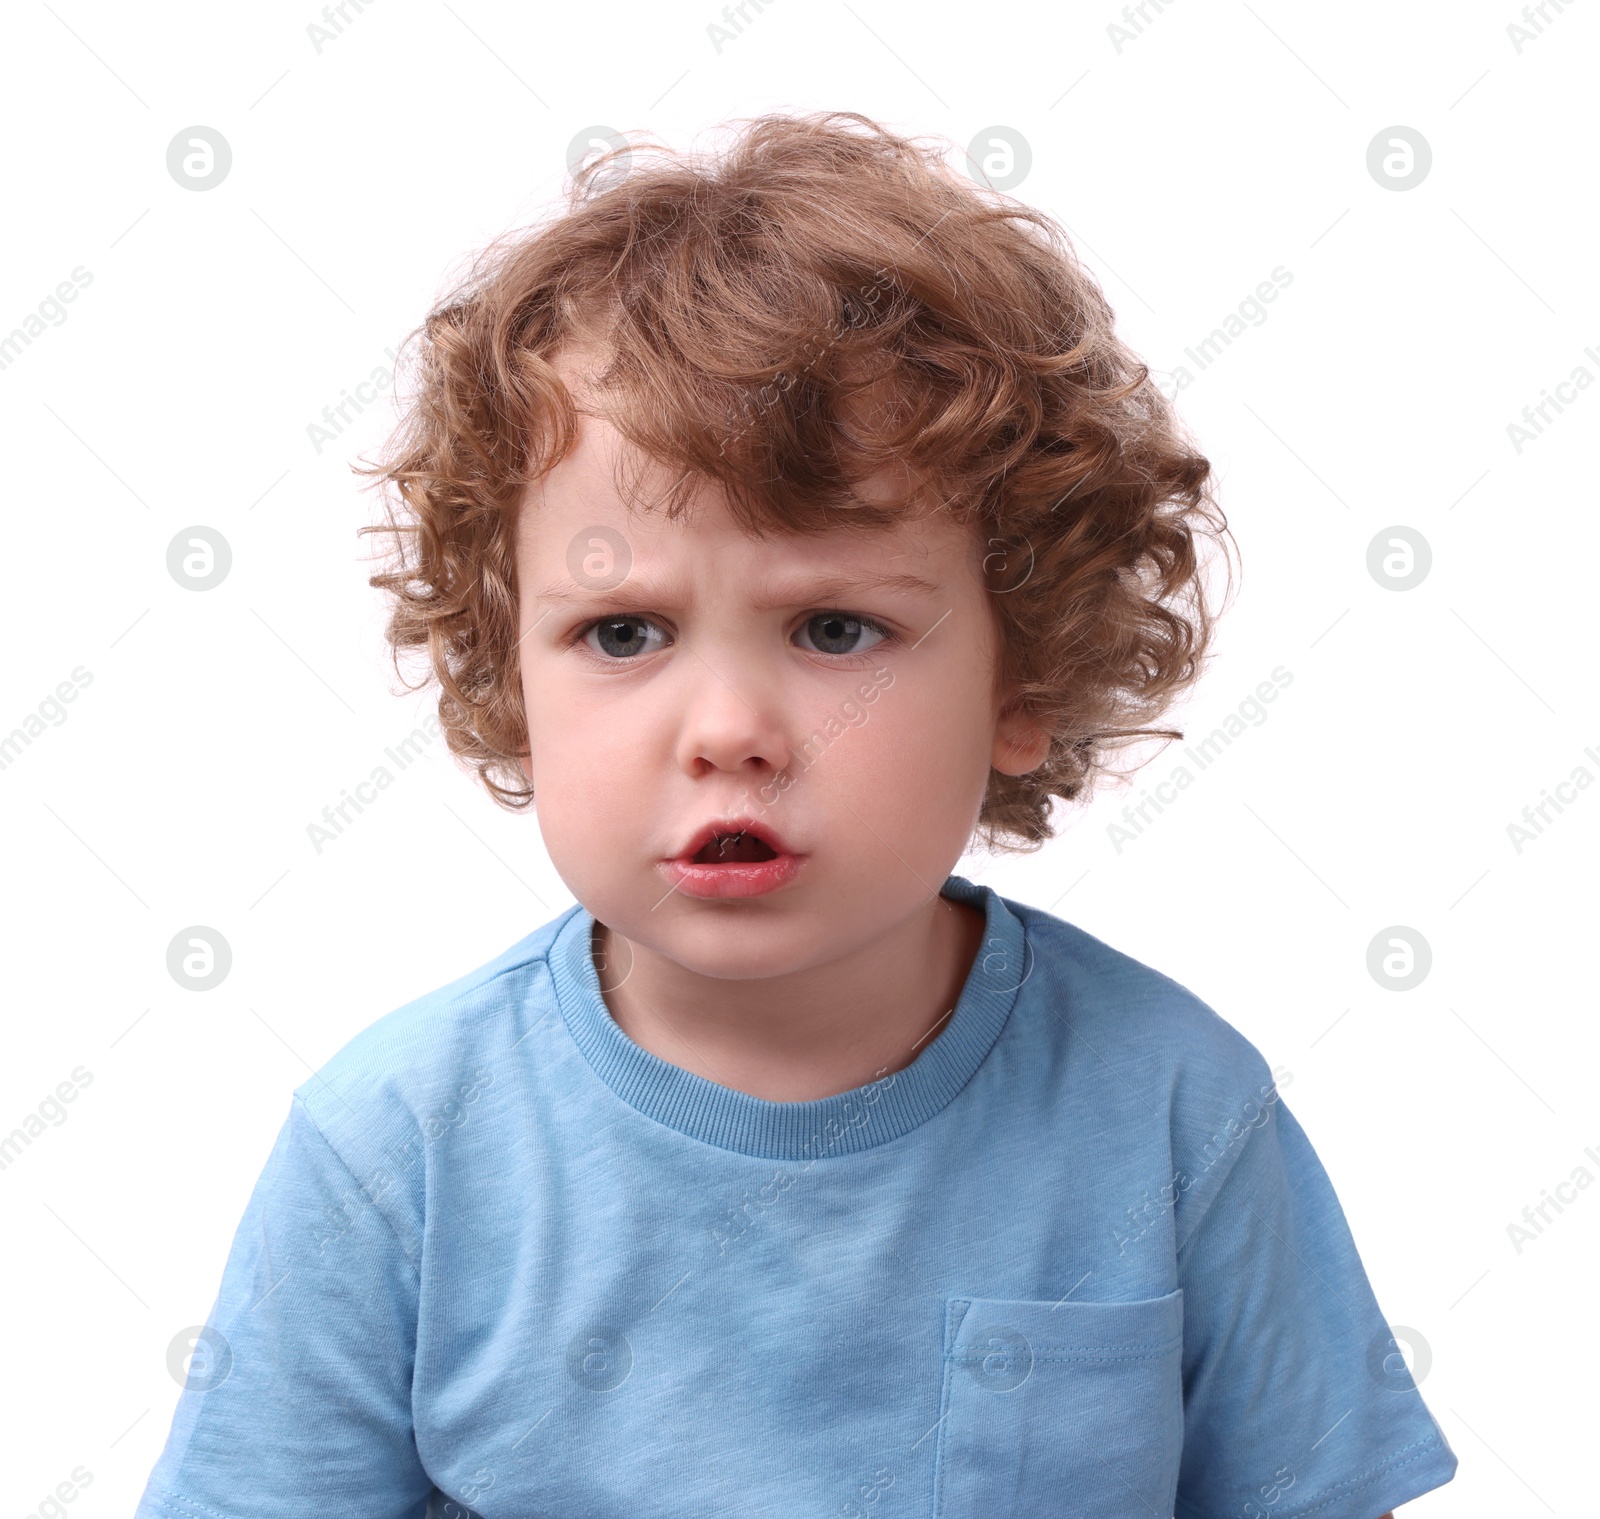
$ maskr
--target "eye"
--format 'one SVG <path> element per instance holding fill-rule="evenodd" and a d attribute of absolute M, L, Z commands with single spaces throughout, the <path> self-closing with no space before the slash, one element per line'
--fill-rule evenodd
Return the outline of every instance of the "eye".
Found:
<path fill-rule="evenodd" d="M 887 630 L 875 622 L 841 612 L 828 611 L 815 614 L 798 630 L 816 642 L 808 646 L 816 652 L 835 655 L 862 654 L 889 636 Z"/>
<path fill-rule="evenodd" d="M 659 626 L 642 617 L 629 615 L 603 618 L 586 629 L 581 640 L 597 654 L 610 659 L 625 660 L 664 645 L 665 633 Z"/>

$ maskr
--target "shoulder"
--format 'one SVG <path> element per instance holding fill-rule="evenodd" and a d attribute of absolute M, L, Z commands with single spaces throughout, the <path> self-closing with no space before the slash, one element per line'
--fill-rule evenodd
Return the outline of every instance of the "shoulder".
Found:
<path fill-rule="evenodd" d="M 354 1035 L 293 1093 L 296 1100 L 360 1182 L 402 1146 L 487 1065 L 499 1063 L 527 1031 L 554 1008 L 546 959 L 558 932 L 580 908 L 575 905 L 479 967 L 386 1013 Z"/>
<path fill-rule="evenodd" d="M 1073 1033 L 1091 1039 L 1123 1061 L 1154 1061 L 1175 1080 L 1232 1084 L 1270 1072 L 1266 1060 L 1254 1043 L 1192 990 L 1177 980 L 1045 910 L 1006 899 L 1006 906 L 1024 925 L 1030 961 L 1024 991 L 1033 982 L 1034 1000 L 1047 1002 Z"/>
<path fill-rule="evenodd" d="M 1059 1053 L 1054 1063 L 1077 1100 L 1089 1102 L 1109 1124 L 1161 1127 L 1175 1168 L 1204 1169 L 1215 1182 L 1247 1133 L 1259 1128 L 1293 1074 L 1281 1065 L 1273 1066 L 1251 1040 L 1193 991 L 1169 976 L 1042 909 L 1006 900 L 1006 906 L 1024 925 L 1031 962 L 1013 1017 L 1021 1016 L 1021 1036 L 1046 1043 Z"/>

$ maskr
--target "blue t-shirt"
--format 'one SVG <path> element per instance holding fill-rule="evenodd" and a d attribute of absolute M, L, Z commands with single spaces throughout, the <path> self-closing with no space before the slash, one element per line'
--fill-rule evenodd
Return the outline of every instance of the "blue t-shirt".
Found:
<path fill-rule="evenodd" d="M 1418 1392 L 1372 1292 L 1330 1181 L 1257 1048 L 1184 988 L 1060 919 L 952 875 L 942 892 L 986 912 L 986 936 L 953 1014 L 909 1067 L 820 1101 L 773 1103 L 711 1082 L 642 1050 L 608 1015 L 590 953 L 591 915 L 577 904 L 475 972 L 375 1021 L 299 1088 L 236 1234 L 214 1306 L 136 1519 L 303 1519 L 310 1513 L 438 1519 L 680 1519 L 689 1514 L 894 1519 L 1067 1515 L 1080 1519 L 1370 1519 L 1450 1480 L 1458 1462 Z"/>

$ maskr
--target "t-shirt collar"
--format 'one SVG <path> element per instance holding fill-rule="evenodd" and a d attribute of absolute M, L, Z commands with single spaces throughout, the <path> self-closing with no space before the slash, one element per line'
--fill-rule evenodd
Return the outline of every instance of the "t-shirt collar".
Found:
<path fill-rule="evenodd" d="M 775 1102 L 720 1085 L 654 1055 L 631 1040 L 614 1021 L 602 997 L 590 949 L 594 917 L 578 903 L 551 942 L 548 960 L 558 1003 L 571 1036 L 599 1079 L 634 1109 L 686 1135 L 717 1147 L 757 1157 L 796 1161 L 821 1160 L 873 1148 L 901 1136 L 943 1110 L 966 1086 L 999 1036 L 1031 967 L 1022 923 L 993 889 L 951 874 L 940 895 L 981 908 L 987 918 L 983 939 L 951 1018 L 909 1065 L 858 1088 L 811 1101 Z"/>

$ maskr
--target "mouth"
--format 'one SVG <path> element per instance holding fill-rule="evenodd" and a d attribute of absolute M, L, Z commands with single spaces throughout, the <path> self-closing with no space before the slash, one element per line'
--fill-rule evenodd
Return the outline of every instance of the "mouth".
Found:
<path fill-rule="evenodd" d="M 753 819 L 738 818 L 705 825 L 693 835 L 687 846 L 674 857 L 681 862 L 698 865 L 733 865 L 759 863 L 795 853 L 775 831 Z"/>
<path fill-rule="evenodd" d="M 776 858 L 777 852 L 760 837 L 745 829 L 729 834 L 718 832 L 691 856 L 691 863 L 708 865 L 719 864 L 742 864 L 755 863 Z"/>
<path fill-rule="evenodd" d="M 774 830 L 751 819 L 739 818 L 708 824 L 698 831 L 679 854 L 663 862 L 661 867 L 678 891 L 696 898 L 740 898 L 764 895 L 789 883 L 796 875 L 807 857 L 794 851 Z"/>

